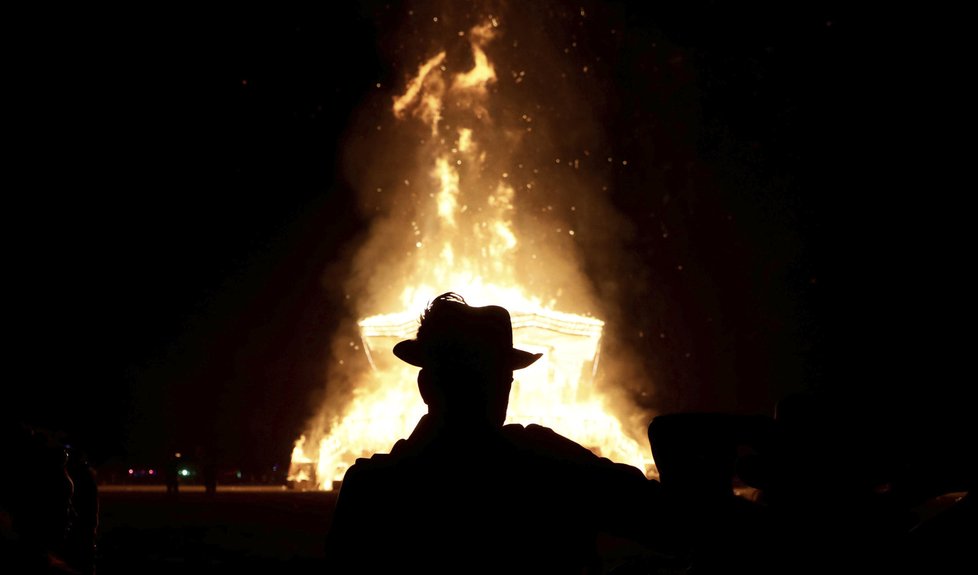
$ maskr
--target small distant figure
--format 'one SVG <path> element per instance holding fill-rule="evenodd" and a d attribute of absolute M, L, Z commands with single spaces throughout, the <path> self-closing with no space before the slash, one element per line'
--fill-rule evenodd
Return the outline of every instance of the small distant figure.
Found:
<path fill-rule="evenodd" d="M 171 497 L 176 497 L 179 492 L 179 483 L 180 465 L 182 461 L 182 453 L 178 452 L 173 452 L 168 458 L 164 467 L 164 477 L 167 495 Z"/>
<path fill-rule="evenodd" d="M 542 355 L 514 348 L 510 313 L 500 306 L 470 307 L 460 295 L 450 292 L 438 296 L 423 313 L 415 339 L 400 342 L 392 348 L 396 357 L 419 368 L 418 389 L 428 409 L 410 436 L 397 442 L 389 453 L 358 460 L 344 476 L 327 543 L 328 562 L 335 572 L 390 571 L 407 572 L 566 573 L 601 572 L 597 542 L 599 534 L 647 544 L 649 519 L 655 516 L 660 486 L 636 468 L 608 460 L 543 426 L 504 425 L 514 371 L 527 368 Z"/>
<path fill-rule="evenodd" d="M 206 495 L 213 496 L 217 493 L 217 464 L 212 449 L 202 446 L 198 446 L 196 455 L 200 469 Z"/>
<path fill-rule="evenodd" d="M 207 462 L 203 464 L 203 477 L 205 489 L 205 493 L 210 496 L 214 496 L 217 491 L 217 476 L 216 467 L 213 462 Z"/>

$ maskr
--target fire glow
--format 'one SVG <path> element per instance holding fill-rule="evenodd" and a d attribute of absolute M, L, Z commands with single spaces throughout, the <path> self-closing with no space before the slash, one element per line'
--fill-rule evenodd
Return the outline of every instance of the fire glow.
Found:
<path fill-rule="evenodd" d="M 416 386 L 417 369 L 394 358 L 391 349 L 397 341 L 414 337 L 420 313 L 434 296 L 445 291 L 457 291 L 472 305 L 501 304 L 512 313 L 515 346 L 543 354 L 542 360 L 515 374 L 506 423 L 545 425 L 608 458 L 633 465 L 650 474 L 654 468 L 650 453 L 625 433 L 618 418 L 611 414 L 606 399 L 595 387 L 604 322 L 588 314 L 572 314 L 555 310 L 556 301 L 529 294 L 525 279 L 530 273 L 547 278 L 549 262 L 521 252 L 521 242 L 515 225 L 517 188 L 511 174 L 517 167 L 510 159 L 511 149 L 499 149 L 497 133 L 516 146 L 520 131 L 500 128 L 487 105 L 499 80 L 485 50 L 497 32 L 498 20 L 491 19 L 465 32 L 469 50 L 468 69 L 452 74 L 447 51 L 442 51 L 423 62 L 391 107 L 396 122 L 420 122 L 426 129 L 418 150 L 421 185 L 412 185 L 413 206 L 402 211 L 410 221 L 411 239 L 403 258 L 399 282 L 385 282 L 375 300 L 378 307 L 402 311 L 366 316 L 357 323 L 370 370 L 355 386 L 349 404 L 316 424 L 295 443 L 289 480 L 330 490 L 357 458 L 388 451 L 397 440 L 408 436 L 426 410 Z M 398 238 L 388 249 L 399 250 L 405 238 Z M 517 265 L 520 257 L 530 265 Z"/>

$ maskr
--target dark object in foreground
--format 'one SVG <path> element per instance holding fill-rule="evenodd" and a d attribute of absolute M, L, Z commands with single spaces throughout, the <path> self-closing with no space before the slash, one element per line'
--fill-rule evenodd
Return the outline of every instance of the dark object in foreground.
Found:
<path fill-rule="evenodd" d="M 327 573 L 322 546 L 337 495 L 332 492 L 298 492 L 284 489 L 258 488 L 221 489 L 211 496 L 203 489 L 182 489 L 177 499 L 168 496 L 161 484 L 157 489 L 128 490 L 125 486 L 102 486 L 97 575 L 124 575 L 135 573 L 223 574 L 261 572 Z"/>
<path fill-rule="evenodd" d="M 447 293 L 437 297 L 424 312 L 416 339 L 400 342 L 393 349 L 395 356 L 420 368 L 417 387 L 429 410 L 409 437 L 396 442 L 390 453 L 359 460 L 345 474 L 328 543 L 328 559 L 338 572 L 386 571 L 393 570 L 408 572 L 577 573 L 598 570 L 597 534 L 601 532 L 643 540 L 647 515 L 654 512 L 658 483 L 649 480 L 636 468 L 605 460 L 569 439 L 541 426 L 504 425 L 514 370 L 527 367 L 540 357 L 513 347 L 510 313 L 499 306 L 471 307 L 457 294 Z"/>

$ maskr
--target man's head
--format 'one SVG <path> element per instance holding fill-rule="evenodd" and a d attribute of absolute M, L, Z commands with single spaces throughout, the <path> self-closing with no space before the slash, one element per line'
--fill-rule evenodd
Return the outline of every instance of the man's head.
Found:
<path fill-rule="evenodd" d="M 513 370 L 525 368 L 537 360 L 543 354 L 533 354 L 513 347 L 511 318 L 507 310 L 498 306 L 475 307 L 467 305 L 460 295 L 449 292 L 436 297 L 422 314 L 416 339 L 399 342 L 393 349 L 395 355 L 406 362 L 422 368 L 419 378 L 419 388 L 430 411 L 450 417 L 481 418 L 484 414 L 492 423 L 501 425 L 505 418 Z"/>

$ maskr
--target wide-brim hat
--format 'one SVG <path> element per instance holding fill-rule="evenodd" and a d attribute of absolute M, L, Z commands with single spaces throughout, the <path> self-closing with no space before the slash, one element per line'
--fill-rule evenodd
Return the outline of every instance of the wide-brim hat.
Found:
<path fill-rule="evenodd" d="M 453 301 L 439 302 L 429 307 L 425 314 L 415 339 L 401 341 L 393 347 L 394 355 L 407 363 L 422 368 L 468 362 L 483 365 L 489 362 L 500 364 L 511 370 L 526 368 L 541 357 L 542 353 L 533 353 L 513 347 L 512 325 L 509 312 L 503 307 L 493 305 L 479 307 Z"/>

